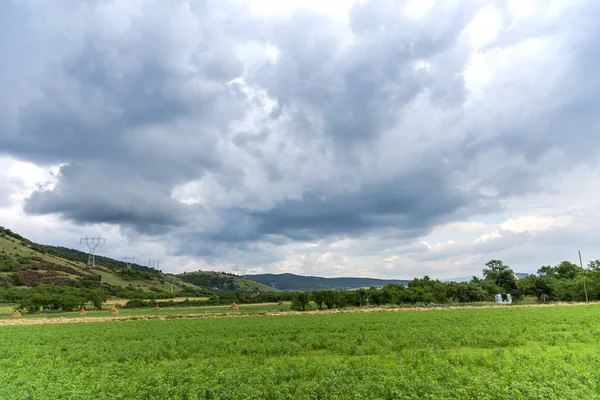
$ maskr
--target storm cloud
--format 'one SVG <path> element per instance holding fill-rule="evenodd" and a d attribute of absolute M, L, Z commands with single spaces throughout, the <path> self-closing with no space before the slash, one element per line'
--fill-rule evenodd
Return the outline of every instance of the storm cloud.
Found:
<path fill-rule="evenodd" d="M 54 185 L 33 191 L 22 206 L 29 215 L 55 215 L 74 224 L 109 224 L 135 235 L 153 236 L 168 243 L 172 254 L 218 260 L 244 260 L 252 266 L 281 260 L 278 246 L 363 239 L 365 255 L 374 236 L 402 250 L 441 225 L 507 211 L 506 202 L 516 197 L 554 192 L 547 178 L 580 165 L 594 165 L 600 146 L 600 133 L 596 111 L 600 98 L 598 43 L 600 7 L 594 1 L 550 2 L 543 14 L 503 1 L 436 1 L 429 8 L 410 1 L 373 0 L 354 3 L 342 18 L 302 6 L 281 14 L 256 13 L 250 2 L 201 0 L 104 2 L 48 2 L 28 0 L 0 4 L 0 57 L 13 61 L 0 66 L 0 153 L 41 166 L 61 166 Z M 423 261 L 437 257 L 431 252 Z"/>

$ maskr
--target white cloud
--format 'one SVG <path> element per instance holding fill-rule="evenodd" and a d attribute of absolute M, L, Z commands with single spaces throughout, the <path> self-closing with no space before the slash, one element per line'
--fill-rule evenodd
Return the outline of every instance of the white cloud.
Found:
<path fill-rule="evenodd" d="M 572 257 L 578 249 L 594 259 L 600 188 L 598 124 L 593 108 L 600 83 L 594 72 L 593 24 L 573 23 L 596 12 L 593 1 L 511 1 L 503 8 L 501 2 L 391 1 L 238 0 L 216 4 L 208 11 L 199 4 L 136 1 L 86 4 L 66 8 L 34 1 L 28 33 L 13 24 L 4 28 L 21 37 L 25 53 L 0 37 L 0 54 L 15 60 L 14 67 L 0 66 L 0 80 L 7 94 L 0 97 L 0 145 L 6 157 L 0 158 L 0 223 L 38 242 L 74 246 L 84 234 L 101 234 L 108 239 L 102 255 L 160 259 L 164 270 L 179 272 L 201 268 L 229 270 L 242 263 L 250 271 L 408 278 L 425 274 L 442 278 L 478 274 L 487 260 L 500 257 L 520 272 Z M 93 202 L 93 206 L 79 210 L 80 202 Z"/>

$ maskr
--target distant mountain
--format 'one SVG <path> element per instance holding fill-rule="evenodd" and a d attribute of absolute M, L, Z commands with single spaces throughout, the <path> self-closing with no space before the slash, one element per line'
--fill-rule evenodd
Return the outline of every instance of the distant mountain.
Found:
<path fill-rule="evenodd" d="M 332 289 L 336 290 L 345 289 L 355 289 L 363 287 L 381 287 L 391 283 L 404 285 L 408 285 L 409 280 L 395 280 L 368 278 L 350 277 L 329 278 L 310 276 L 304 276 L 287 273 L 282 274 L 267 274 L 245 275 L 244 278 L 251 280 L 285 291 L 307 291 Z"/>

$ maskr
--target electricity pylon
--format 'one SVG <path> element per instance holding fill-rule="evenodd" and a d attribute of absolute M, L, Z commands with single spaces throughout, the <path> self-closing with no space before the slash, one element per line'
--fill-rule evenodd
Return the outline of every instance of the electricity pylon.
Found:
<path fill-rule="evenodd" d="M 131 257 L 124 257 L 124 262 L 125 262 L 128 269 L 131 269 L 131 267 L 135 260 L 135 256 Z"/>
<path fill-rule="evenodd" d="M 95 252 L 98 246 L 102 243 L 106 243 L 106 240 L 99 235 L 98 237 L 88 237 L 87 234 L 85 238 L 80 239 L 80 244 L 85 243 L 89 249 L 88 260 L 87 265 L 91 266 L 95 266 Z"/>

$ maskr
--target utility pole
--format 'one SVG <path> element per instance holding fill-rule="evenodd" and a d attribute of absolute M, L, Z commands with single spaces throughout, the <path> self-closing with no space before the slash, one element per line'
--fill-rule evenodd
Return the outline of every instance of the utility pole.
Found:
<path fill-rule="evenodd" d="M 124 261 L 126 264 L 128 269 L 131 269 L 131 265 L 134 263 L 135 259 L 135 257 L 124 257 Z"/>
<path fill-rule="evenodd" d="M 106 240 L 99 235 L 98 237 L 88 237 L 87 234 L 85 238 L 80 239 L 80 244 L 85 243 L 89 249 L 87 265 L 91 266 L 95 266 L 95 252 L 98 246 L 102 243 L 106 243 Z"/>
<path fill-rule="evenodd" d="M 160 261 L 149 259 L 148 263 L 148 267 L 152 268 L 159 267 L 160 265 Z"/>
<path fill-rule="evenodd" d="M 585 270 L 583 267 L 581 253 L 579 250 L 579 255 L 580 265 L 583 272 L 583 282 L 586 301 L 587 302 L 589 301 L 587 289 L 586 284 L 586 275 Z"/>

